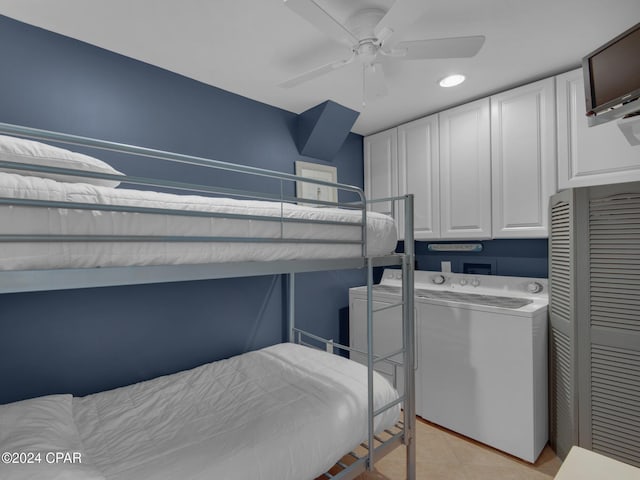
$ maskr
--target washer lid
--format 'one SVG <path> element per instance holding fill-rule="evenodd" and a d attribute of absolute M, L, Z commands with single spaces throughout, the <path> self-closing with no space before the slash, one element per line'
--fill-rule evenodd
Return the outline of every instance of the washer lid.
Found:
<path fill-rule="evenodd" d="M 381 284 L 377 284 L 372 287 L 372 291 L 378 293 L 387 293 L 401 295 L 402 293 L 402 288 L 399 286 L 387 285 Z"/>
<path fill-rule="evenodd" d="M 416 289 L 415 292 L 417 298 L 434 299 L 452 301 L 470 304 L 483 305 L 511 309 L 519 309 L 534 302 L 530 299 L 526 298 L 510 297 L 487 295 L 468 293 L 456 292 L 445 290 L 438 290 Z"/>

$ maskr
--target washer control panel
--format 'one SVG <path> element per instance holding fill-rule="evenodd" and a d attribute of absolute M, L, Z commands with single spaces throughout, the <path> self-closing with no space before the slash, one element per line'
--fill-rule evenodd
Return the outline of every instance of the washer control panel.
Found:
<path fill-rule="evenodd" d="M 479 294 L 506 296 L 513 294 L 520 296 L 545 298 L 548 294 L 548 280 L 544 278 L 534 278 L 487 275 L 475 275 L 446 272 L 422 271 L 415 271 L 415 282 L 416 288 L 456 290 L 460 291 L 475 292 Z M 402 272 L 398 269 L 386 269 L 382 280 L 383 284 L 400 286 L 402 282 Z"/>
<path fill-rule="evenodd" d="M 436 274 L 431 277 L 431 281 L 433 284 L 440 285 L 449 286 L 454 289 L 458 285 L 463 287 L 469 285 L 472 287 L 476 287 L 480 286 L 481 282 L 477 277 L 469 277 L 465 276 L 458 278 L 454 278 L 450 273 L 448 279 L 442 274 Z"/>
<path fill-rule="evenodd" d="M 399 269 L 385 269 L 383 276 L 383 284 L 385 280 L 402 280 L 402 271 Z"/>

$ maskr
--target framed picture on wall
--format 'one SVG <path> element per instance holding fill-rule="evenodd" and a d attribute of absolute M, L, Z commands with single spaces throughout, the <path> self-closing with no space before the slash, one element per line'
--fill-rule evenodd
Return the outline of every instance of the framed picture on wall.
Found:
<path fill-rule="evenodd" d="M 309 199 L 333 202 L 337 202 L 337 188 L 301 181 L 296 181 L 296 196 L 300 199 Z M 337 168 L 334 166 L 330 166 L 301 161 L 295 161 L 295 171 L 296 175 L 329 182 L 337 182 Z M 321 206 L 323 205 L 309 204 L 302 202 L 298 203 L 309 206 Z"/>

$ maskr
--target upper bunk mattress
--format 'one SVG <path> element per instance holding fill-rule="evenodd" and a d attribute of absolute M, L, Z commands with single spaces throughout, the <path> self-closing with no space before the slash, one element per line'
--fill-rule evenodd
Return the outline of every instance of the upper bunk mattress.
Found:
<path fill-rule="evenodd" d="M 0 253 L 0 270 L 15 270 L 181 264 L 342 258 L 362 256 L 361 246 L 356 244 L 288 243 L 176 242 L 14 242 L 1 244 Z M 61 235 L 109 235 L 242 237 L 279 238 L 330 240 L 361 240 L 361 226 L 270 222 L 248 219 L 208 218 L 158 214 L 15 206 L 0 206 L 0 233 L 26 235 L 46 234 Z M 345 222 L 361 222 L 361 211 L 333 208 L 318 208 L 275 202 L 238 200 L 104 187 L 81 183 L 64 183 L 49 179 L 0 172 L 0 197 L 156 208 L 247 215 L 254 215 Z M 371 256 L 385 255 L 394 251 L 398 239 L 393 219 L 385 215 L 367 212 L 367 254 Z"/>
<path fill-rule="evenodd" d="M 149 480 L 204 479 L 244 480 L 249 479 L 310 480 L 323 473 L 367 438 L 367 370 L 362 365 L 335 355 L 294 344 L 281 344 L 157 379 L 73 400 L 73 416 L 89 459 L 110 480 Z M 374 376 L 374 406 L 379 408 L 397 398 L 397 392 L 377 372 Z M 375 428 L 379 431 L 392 427 L 399 417 L 399 405 L 376 417 Z"/>

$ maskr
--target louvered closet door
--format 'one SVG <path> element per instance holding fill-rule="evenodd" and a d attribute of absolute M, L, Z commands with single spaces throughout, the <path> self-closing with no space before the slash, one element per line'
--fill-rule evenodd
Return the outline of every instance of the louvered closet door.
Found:
<path fill-rule="evenodd" d="M 569 190 L 552 196 L 550 204 L 549 269 L 550 274 L 549 278 L 550 296 L 549 311 L 550 321 L 549 348 L 550 434 L 550 442 L 552 447 L 561 458 L 566 457 L 571 446 L 578 443 L 578 417 L 577 366 L 575 296 L 575 227 L 573 191 Z"/>
<path fill-rule="evenodd" d="M 589 226 L 590 324 L 589 336 L 580 334 L 581 363 L 585 362 L 591 368 L 583 382 L 585 390 L 580 407 L 582 444 L 596 451 L 630 464 L 640 467 L 640 183 L 591 188 L 589 198 Z"/>

